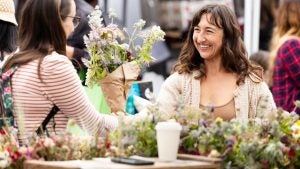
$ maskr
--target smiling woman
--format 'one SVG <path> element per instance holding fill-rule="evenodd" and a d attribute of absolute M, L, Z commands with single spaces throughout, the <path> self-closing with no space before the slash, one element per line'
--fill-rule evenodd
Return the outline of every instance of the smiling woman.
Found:
<path fill-rule="evenodd" d="M 204 14 L 206 15 L 202 15 L 201 19 L 198 25 L 195 26 L 194 29 L 193 37 L 194 45 L 200 54 L 202 58 L 204 58 L 208 60 L 216 57 L 221 58 L 221 51 L 222 41 L 224 34 L 223 29 L 217 26 L 210 23 L 209 23 L 211 16 L 210 14 Z"/>
<path fill-rule="evenodd" d="M 194 15 L 188 34 L 186 41 L 181 51 L 178 62 L 174 67 L 174 72 L 164 83 L 158 97 L 158 102 L 163 112 L 174 112 L 176 105 L 178 96 L 182 94 L 185 104 L 202 108 L 209 108 L 214 117 L 220 117 L 226 120 L 235 118 L 240 119 L 244 119 L 259 117 L 264 117 L 266 113 L 272 112 L 276 109 L 272 95 L 265 82 L 262 81 L 262 70 L 249 62 L 241 36 L 241 32 L 236 18 L 233 12 L 226 5 L 206 5 Z M 259 107 L 264 107 L 264 110 L 259 110 Z"/>

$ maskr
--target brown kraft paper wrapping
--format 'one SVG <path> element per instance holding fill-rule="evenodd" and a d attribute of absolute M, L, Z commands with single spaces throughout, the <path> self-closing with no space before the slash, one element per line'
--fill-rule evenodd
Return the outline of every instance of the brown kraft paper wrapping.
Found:
<path fill-rule="evenodd" d="M 126 63 L 125 63 L 118 67 L 116 70 L 109 74 L 104 78 L 99 81 L 99 83 L 105 96 L 107 102 L 111 109 L 111 112 L 116 113 L 120 111 L 125 112 L 125 106 L 128 94 L 128 90 L 129 90 L 131 85 L 137 78 L 141 70 L 140 69 L 139 65 L 134 61 Z"/>

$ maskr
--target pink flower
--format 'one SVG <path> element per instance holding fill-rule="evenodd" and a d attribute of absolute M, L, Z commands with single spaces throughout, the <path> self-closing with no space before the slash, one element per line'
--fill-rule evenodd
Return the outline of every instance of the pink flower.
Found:
<path fill-rule="evenodd" d="M 6 151 L 10 153 L 11 154 L 12 153 L 12 149 L 10 145 L 8 144 L 6 144 L 5 147 Z"/>
<path fill-rule="evenodd" d="M 11 87 L 5 87 L 4 90 L 4 94 L 8 94 L 11 93 Z"/>
<path fill-rule="evenodd" d="M 45 138 L 43 145 L 46 147 L 51 147 L 55 146 L 55 145 L 54 141 L 50 138 Z"/>
<path fill-rule="evenodd" d="M 4 81 L 8 79 L 12 73 L 12 69 L 10 69 L 2 75 L 2 80 Z"/>
<path fill-rule="evenodd" d="M 0 129 L 0 135 L 7 136 L 7 134 L 5 130 L 1 128 Z"/>

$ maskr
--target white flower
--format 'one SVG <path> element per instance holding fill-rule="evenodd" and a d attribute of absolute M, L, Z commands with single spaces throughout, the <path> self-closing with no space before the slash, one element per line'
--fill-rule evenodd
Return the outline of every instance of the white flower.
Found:
<path fill-rule="evenodd" d="M 285 118 L 286 119 L 291 117 L 291 113 L 288 112 L 284 110 L 282 114 L 283 118 Z"/>
<path fill-rule="evenodd" d="M 124 43 L 120 45 L 121 48 L 125 50 L 128 50 L 129 49 L 129 45 L 125 43 Z"/>
<path fill-rule="evenodd" d="M 9 166 L 11 162 L 11 160 L 9 156 L 9 153 L 6 151 L 2 151 L 4 152 L 0 152 L 0 168 L 5 168 Z"/>
<path fill-rule="evenodd" d="M 91 81 L 92 77 L 91 75 L 92 69 L 88 68 L 90 69 L 87 70 L 86 77 L 85 85 L 89 85 L 93 83 Z"/>
<path fill-rule="evenodd" d="M 88 22 L 91 28 L 93 29 L 97 29 L 103 27 L 102 21 L 103 21 L 101 9 L 100 11 L 99 6 L 96 6 L 94 11 L 88 16 L 89 20 Z"/>
<path fill-rule="evenodd" d="M 138 22 L 134 23 L 133 28 L 140 30 L 145 26 L 146 22 L 146 21 L 142 19 L 141 18 Z"/>
<path fill-rule="evenodd" d="M 164 40 L 165 32 L 161 30 L 160 26 L 153 26 L 151 30 L 151 32 L 149 36 L 150 36 L 157 41 L 160 40 L 158 41 L 162 41 Z"/>
<path fill-rule="evenodd" d="M 112 18 L 117 18 L 117 15 L 115 11 L 111 8 L 109 10 L 109 18 L 114 19 Z"/>

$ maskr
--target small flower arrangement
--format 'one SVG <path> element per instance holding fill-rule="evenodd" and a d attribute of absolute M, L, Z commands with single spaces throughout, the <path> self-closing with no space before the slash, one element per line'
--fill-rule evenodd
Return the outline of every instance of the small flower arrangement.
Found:
<path fill-rule="evenodd" d="M 78 160 L 87 160 L 91 159 L 95 157 L 103 157 L 108 155 L 110 147 L 110 143 L 105 139 L 101 139 L 95 136 L 81 137 L 75 136 L 69 133 L 48 137 L 32 137 L 30 140 L 28 145 L 20 147 L 15 139 L 14 140 L 15 136 L 12 136 L 13 131 L 11 129 L 3 128 L 0 131 L 0 168 L 11 169 L 22 169 L 24 160 L 32 160 L 55 161 Z"/>
<path fill-rule="evenodd" d="M 48 161 L 55 161 L 78 160 L 88 160 L 94 157 L 104 157 L 106 154 L 109 146 L 105 140 L 102 140 L 95 136 L 89 136 L 81 137 L 73 135 L 69 133 L 64 133 L 66 134 L 42 138 L 38 138 L 32 141 L 32 150 L 31 154 L 33 159 L 43 160 Z"/>
<path fill-rule="evenodd" d="M 0 168 L 13 169 L 20 169 L 23 167 L 23 163 L 26 158 L 27 160 L 27 154 L 20 150 L 19 147 L 17 140 L 15 138 L 16 130 L 12 127 L 2 126 L 4 127 L 0 128 Z"/>
<path fill-rule="evenodd" d="M 276 118 L 271 120 L 265 119 L 255 119 L 244 122 L 234 119 L 230 121 L 224 121 L 219 118 L 215 119 L 212 123 L 207 123 L 207 121 L 202 118 L 199 119 L 198 125 L 192 124 L 185 124 L 186 131 L 184 136 L 183 134 L 181 140 L 180 152 L 183 153 L 212 157 L 222 159 L 225 168 L 243 168 L 246 166 L 249 168 L 263 169 L 268 168 L 300 168 L 300 140 L 298 136 L 299 130 L 299 115 L 292 113 L 287 113 L 279 109 Z"/>
<path fill-rule="evenodd" d="M 154 59 L 150 54 L 152 47 L 156 41 L 163 40 L 165 33 L 161 30 L 159 26 L 154 26 L 149 30 L 143 33 L 142 34 L 142 29 L 145 25 L 145 21 L 141 20 L 133 25 L 134 30 L 131 35 L 126 28 L 120 29 L 113 21 L 116 15 L 111 9 L 109 16 L 111 19 L 111 23 L 106 26 L 103 25 L 102 13 L 97 5 L 94 12 L 93 11 L 89 17 L 89 24 L 91 28 L 91 32 L 87 36 L 83 37 L 91 58 L 89 61 L 85 61 L 86 65 L 88 68 L 86 80 L 86 84 L 89 86 L 96 84 L 110 73 L 111 73 L 123 64 L 128 62 L 135 61 L 140 65 L 143 64 L 148 63 Z M 139 38 L 143 39 L 143 43 L 142 46 L 135 45 L 135 41 Z"/>
<path fill-rule="evenodd" d="M 168 117 L 162 117 L 158 109 L 151 108 L 152 110 L 148 117 L 143 120 L 131 125 L 121 125 L 118 131 L 113 134 L 112 145 L 115 149 L 122 150 L 121 155 L 126 156 L 135 154 L 152 157 L 157 155 L 156 135 L 155 126 L 157 122 L 172 118 L 181 124 L 183 128 L 180 141 L 179 153 L 190 154 L 198 156 L 206 156 L 214 159 L 218 158 L 224 168 L 250 168 L 256 169 L 279 168 L 300 168 L 300 123 L 299 116 L 294 113 L 289 113 L 279 109 L 276 117 L 261 119 L 252 119 L 247 122 L 234 119 L 230 121 L 224 121 L 220 118 L 213 119 L 210 112 L 211 108 L 207 107 L 207 110 L 202 110 L 197 108 L 185 106 L 179 99 L 179 103 L 176 109 L 176 114 Z"/>
<path fill-rule="evenodd" d="M 300 123 L 299 116 L 294 113 L 289 113 L 279 109 L 276 117 L 262 119 L 252 119 L 247 122 L 234 119 L 230 121 L 224 121 L 220 118 L 212 119 L 210 109 L 204 110 L 186 106 L 179 101 L 176 114 L 170 116 L 161 114 L 156 104 L 149 107 L 149 111 L 146 117 L 142 118 L 135 123 L 128 125 L 120 116 L 120 124 L 118 129 L 108 135 L 109 136 L 102 140 L 97 137 L 78 137 L 67 133 L 63 135 L 41 138 L 34 136 L 26 147 L 19 147 L 15 138 L 16 131 L 12 128 L 5 127 L 0 130 L 0 168 L 15 169 L 23 168 L 23 162 L 28 159 L 55 161 L 91 159 L 94 157 L 113 156 L 121 156 L 140 155 L 150 157 L 158 156 L 155 125 L 160 121 L 164 121 L 171 118 L 176 120 L 181 124 L 183 128 L 180 142 L 179 153 L 184 153 L 211 157 L 221 159 L 223 168 L 247 168 L 251 169 L 284 168 L 291 169 L 296 168 L 300 168 Z"/>
<path fill-rule="evenodd" d="M 157 157 L 158 153 L 155 127 L 158 122 L 167 118 L 162 117 L 156 105 L 149 107 L 149 111 L 146 116 L 141 119 L 135 121 L 135 123 L 129 124 L 124 123 L 124 117 L 120 117 L 119 123 L 119 127 L 114 131 L 110 133 L 109 138 L 111 143 L 111 147 L 110 151 L 113 156 L 120 156 L 127 157 L 133 155 L 138 155 L 146 157 Z M 138 118 L 137 116 L 134 117 Z"/>

